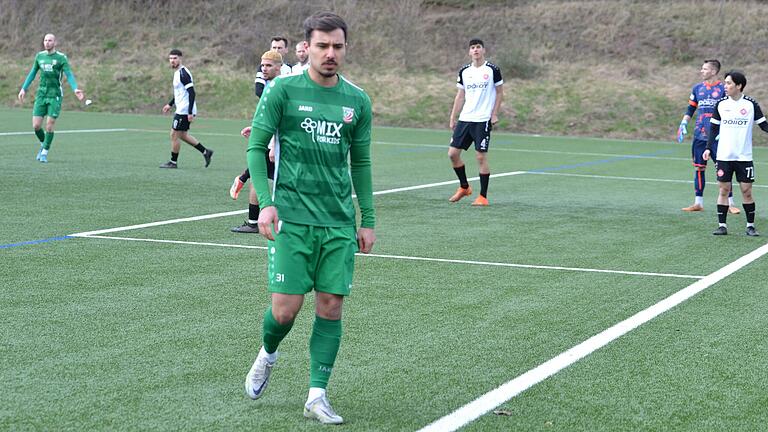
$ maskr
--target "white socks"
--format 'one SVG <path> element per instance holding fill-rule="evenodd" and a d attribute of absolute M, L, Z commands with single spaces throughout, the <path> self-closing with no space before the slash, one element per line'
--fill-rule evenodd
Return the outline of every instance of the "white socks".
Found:
<path fill-rule="evenodd" d="M 308 399 L 307 398 L 307 403 L 309 403 L 320 397 L 324 396 L 326 392 L 326 390 L 322 388 L 315 387 L 311 387 L 309 390 Z"/>

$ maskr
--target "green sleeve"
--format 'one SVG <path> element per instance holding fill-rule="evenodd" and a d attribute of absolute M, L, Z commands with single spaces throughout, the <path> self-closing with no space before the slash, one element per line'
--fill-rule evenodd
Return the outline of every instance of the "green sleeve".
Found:
<path fill-rule="evenodd" d="M 247 151 L 247 159 L 252 183 L 256 191 L 259 202 L 261 208 L 274 205 L 269 189 L 267 178 L 267 167 L 264 155 L 267 150 L 268 143 L 277 130 L 282 118 L 282 112 L 285 96 L 282 86 L 277 83 L 281 80 L 274 80 L 269 83 L 258 103 L 253 117 L 251 134 Z"/>
<path fill-rule="evenodd" d="M 350 160 L 351 176 L 361 214 L 361 228 L 374 228 L 375 224 L 375 211 L 373 205 L 372 174 L 370 150 L 371 138 L 371 114 L 370 101 L 362 107 L 360 118 L 355 131 L 350 151 Z"/>
<path fill-rule="evenodd" d="M 267 179 L 267 165 L 264 155 L 267 149 L 268 144 L 273 134 L 257 127 L 252 127 L 247 153 L 247 161 L 252 183 L 256 191 L 260 207 L 262 208 L 274 205 L 269 189 L 269 185 Z"/>
<path fill-rule="evenodd" d="M 69 84 L 73 91 L 77 90 L 78 86 L 75 78 L 74 75 L 71 70 L 69 65 L 68 60 L 65 60 L 62 66 L 62 69 L 66 77 Z"/>
<path fill-rule="evenodd" d="M 22 88 L 25 92 L 28 89 L 35 77 L 39 69 L 39 66 L 37 61 L 37 57 L 35 57 L 35 61 L 31 69 L 22 86 Z"/>

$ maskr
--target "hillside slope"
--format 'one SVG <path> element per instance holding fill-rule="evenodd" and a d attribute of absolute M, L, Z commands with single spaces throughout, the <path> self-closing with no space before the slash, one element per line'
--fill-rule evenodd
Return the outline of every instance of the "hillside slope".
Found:
<path fill-rule="evenodd" d="M 0 93 L 6 106 L 20 106 L 14 99 L 44 32 L 54 32 L 60 39 L 59 49 L 68 54 L 82 87 L 95 102 L 91 109 L 120 112 L 156 113 L 170 94 L 170 75 L 165 58 L 170 47 L 181 48 L 197 82 L 201 115 L 248 119 L 253 108 L 252 82 L 257 58 L 273 35 L 285 35 L 293 42 L 302 39 L 301 22 L 308 14 L 321 9 L 334 9 L 350 23 L 348 64 L 345 74 L 372 94 L 376 124 L 444 128 L 455 91 L 454 73 L 466 59 L 466 41 L 473 36 L 485 39 L 490 59 L 501 66 L 507 90 L 500 129 L 525 133 L 581 135 L 670 140 L 685 106 L 690 86 L 697 81 L 701 61 L 705 58 L 720 58 L 726 68 L 737 67 L 746 71 L 749 81 L 747 92 L 759 100 L 768 100 L 768 74 L 757 66 L 768 61 L 768 52 L 760 48 L 768 33 L 761 20 L 761 2 L 691 1 L 669 2 L 643 1 L 433 1 L 401 0 L 292 2 L 285 0 L 259 1 L 167 1 L 151 0 L 115 1 L 76 0 L 39 4 L 15 0 L 0 0 Z M 68 94 L 65 109 L 79 109 Z M 739 32 L 727 31 L 738 23 Z"/>

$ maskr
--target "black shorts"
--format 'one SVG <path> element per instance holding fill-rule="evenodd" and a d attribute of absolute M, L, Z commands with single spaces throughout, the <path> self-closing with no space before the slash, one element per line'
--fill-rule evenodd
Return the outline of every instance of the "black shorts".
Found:
<path fill-rule="evenodd" d="M 492 126 L 490 121 L 482 122 L 469 122 L 459 121 L 454 129 L 450 144 L 451 147 L 467 150 L 473 140 L 475 144 L 475 150 L 479 152 L 487 152 L 490 144 L 490 135 Z"/>
<path fill-rule="evenodd" d="M 717 181 L 731 183 L 734 172 L 738 183 L 753 183 L 755 179 L 754 166 L 752 161 L 716 161 Z"/>
<path fill-rule="evenodd" d="M 189 123 L 187 115 L 175 114 L 173 120 L 172 125 L 172 129 L 178 131 L 188 131 L 190 127 L 190 123 Z"/>

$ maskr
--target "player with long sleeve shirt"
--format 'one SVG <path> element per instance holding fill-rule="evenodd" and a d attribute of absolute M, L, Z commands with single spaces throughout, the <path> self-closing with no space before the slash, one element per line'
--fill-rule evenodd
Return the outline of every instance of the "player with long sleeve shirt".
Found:
<path fill-rule="evenodd" d="M 310 68 L 301 74 L 277 77 L 267 88 L 256 109 L 247 154 L 248 163 L 261 207 L 258 223 L 260 231 L 268 240 L 268 274 L 271 303 L 264 314 L 262 346 L 246 378 L 245 387 L 249 397 L 256 399 L 262 396 L 277 357 L 278 345 L 290 331 L 307 293 L 315 291 L 315 318 L 309 343 L 310 359 L 310 387 L 303 415 L 325 423 L 340 424 L 344 419 L 335 413 L 327 398 L 326 389 L 341 342 L 343 301 L 351 292 L 355 252 L 369 253 L 375 241 L 370 149 L 372 112 L 370 99 L 365 92 L 338 74 L 346 53 L 347 41 L 346 23 L 334 13 L 320 12 L 304 21 L 305 36 L 309 44 Z M 272 135 L 276 135 L 276 170 L 272 194 L 268 185 L 263 154 Z M 352 195 L 352 185 L 356 193 L 361 215 L 360 227 L 356 230 L 356 213 Z"/>
<path fill-rule="evenodd" d="M 173 96 L 167 104 L 162 109 L 163 113 L 169 112 L 174 105 L 176 106 L 171 133 L 171 159 L 159 167 L 176 169 L 180 147 L 180 139 L 192 146 L 200 152 L 204 159 L 204 165 L 207 169 L 210 164 L 213 153 L 213 150 L 205 148 L 201 142 L 188 133 L 190 124 L 194 120 L 197 113 L 196 100 L 196 94 L 191 73 L 186 67 L 181 64 L 182 58 L 182 52 L 176 48 L 169 52 L 169 65 L 174 70 L 173 83 Z"/>
<path fill-rule="evenodd" d="M 717 179 L 719 183 L 719 190 L 717 210 L 719 226 L 713 235 L 727 235 L 726 219 L 728 212 L 728 203 L 727 198 L 732 188 L 732 179 L 734 172 L 741 189 L 743 206 L 746 213 L 747 222 L 746 235 L 751 236 L 759 236 L 754 226 L 755 214 L 755 204 L 752 194 L 752 184 L 755 178 L 752 150 L 752 128 L 757 124 L 763 131 L 768 132 L 768 124 L 758 103 L 753 99 L 742 94 L 747 82 L 743 72 L 732 71 L 725 75 L 725 91 L 728 96 L 717 101 L 711 121 L 707 147 L 703 154 L 704 161 L 716 156 Z M 719 142 L 715 155 L 714 150 L 715 139 L 719 134 Z"/>
<path fill-rule="evenodd" d="M 83 100 L 85 96 L 82 90 L 78 88 L 76 80 L 72 72 L 66 55 L 56 50 L 56 37 L 52 34 L 45 34 L 43 41 L 44 50 L 37 53 L 32 67 L 24 82 L 18 95 L 19 101 L 23 103 L 27 90 L 34 80 L 38 72 L 40 72 L 40 78 L 33 109 L 33 131 L 41 144 L 35 159 L 43 163 L 47 163 L 47 156 L 53 140 L 55 123 L 61 112 L 63 93 L 61 82 L 62 75 L 66 76 L 68 83 L 78 99 Z M 45 131 L 42 130 L 43 117 L 47 117 Z"/>
<path fill-rule="evenodd" d="M 703 211 L 703 192 L 706 185 L 706 173 L 707 161 L 702 158 L 707 143 L 709 128 L 709 122 L 712 116 L 716 102 L 724 96 L 725 92 L 723 84 L 718 76 L 721 65 L 719 61 L 715 59 L 703 61 L 700 74 L 703 81 L 693 86 L 689 99 L 687 108 L 679 127 L 677 136 L 678 142 L 682 143 L 687 133 L 687 123 L 697 112 L 692 143 L 692 160 L 694 168 L 694 182 L 695 202 L 690 206 L 681 209 L 687 212 L 694 212 Z M 736 214 L 740 213 L 739 209 L 733 205 L 732 197 L 729 197 L 729 212 Z M 717 143 L 715 142 L 715 154 Z"/>

